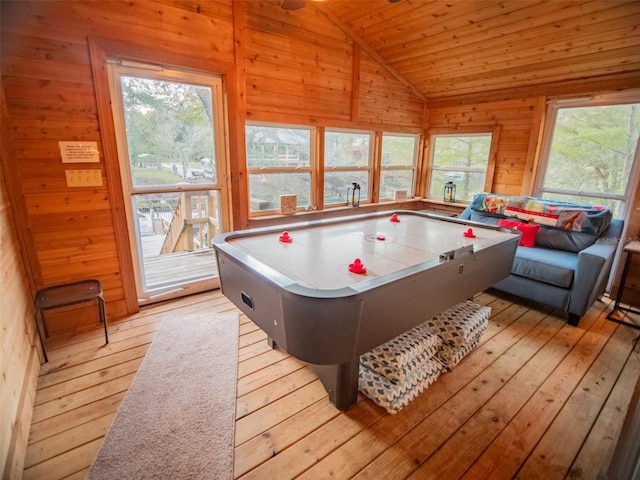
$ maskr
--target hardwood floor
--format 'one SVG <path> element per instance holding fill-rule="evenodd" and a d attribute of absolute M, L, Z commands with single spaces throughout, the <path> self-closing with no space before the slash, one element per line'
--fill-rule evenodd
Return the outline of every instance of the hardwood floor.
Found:
<path fill-rule="evenodd" d="M 308 366 L 281 351 L 268 348 L 265 334 L 241 314 L 234 477 L 245 479 L 407 478 L 470 479 L 541 479 L 569 478 L 594 479 L 607 470 L 640 369 L 640 357 L 633 344 L 639 331 L 605 320 L 611 303 L 608 299 L 595 305 L 575 328 L 568 326 L 561 315 L 540 306 L 517 303 L 492 291 L 479 294 L 474 301 L 493 307 L 490 324 L 479 346 L 451 372 L 442 375 L 424 394 L 397 415 L 390 415 L 361 395 L 357 406 L 343 414 L 331 406 L 320 382 Z M 147 307 L 137 315 L 109 324 L 110 343 L 106 346 L 99 326 L 71 337 L 53 337 L 48 341 L 49 363 L 42 367 L 36 399 L 24 473 L 24 479 L 83 479 L 164 315 L 233 311 L 237 310 L 218 290 Z"/>

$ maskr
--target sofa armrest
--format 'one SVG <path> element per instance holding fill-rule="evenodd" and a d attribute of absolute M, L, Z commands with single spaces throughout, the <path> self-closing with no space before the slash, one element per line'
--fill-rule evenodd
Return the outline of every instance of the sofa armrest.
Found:
<path fill-rule="evenodd" d="M 459 219 L 466 220 L 470 220 L 472 210 L 469 204 L 458 217 Z"/>
<path fill-rule="evenodd" d="M 568 308 L 568 312 L 580 316 L 584 315 L 588 309 L 605 291 L 611 270 L 617 247 L 617 242 L 599 241 L 578 253 L 578 260 Z"/>

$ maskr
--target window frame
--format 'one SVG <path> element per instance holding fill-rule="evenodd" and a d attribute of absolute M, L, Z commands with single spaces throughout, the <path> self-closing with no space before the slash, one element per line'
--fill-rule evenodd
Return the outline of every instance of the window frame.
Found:
<path fill-rule="evenodd" d="M 318 204 L 316 196 L 317 186 L 316 174 L 318 159 L 316 144 L 318 135 L 317 130 L 318 127 L 306 125 L 282 123 L 278 122 L 250 121 L 246 121 L 244 126 L 245 132 L 245 143 L 246 141 L 246 131 L 247 127 L 261 127 L 277 129 L 292 129 L 305 130 L 309 131 L 310 140 L 309 151 L 309 166 L 303 167 L 250 167 L 248 160 L 248 151 L 245 144 L 245 164 L 247 179 L 247 205 L 249 218 L 255 218 L 263 216 L 276 215 L 280 214 L 279 206 L 272 209 L 257 211 L 252 211 L 250 204 L 251 195 L 249 179 L 251 175 L 262 174 L 285 174 L 308 173 L 310 178 L 309 192 L 310 200 L 310 205 L 314 206 Z M 304 211 L 304 207 L 296 206 L 296 212 Z"/>
<path fill-rule="evenodd" d="M 542 197 L 544 193 L 573 195 L 579 197 L 600 198 L 620 201 L 620 210 L 618 218 L 625 219 L 628 215 L 640 181 L 640 135 L 637 142 L 631 169 L 629 181 L 623 194 L 616 194 L 568 190 L 544 187 L 549 157 L 556 125 L 558 111 L 565 108 L 595 107 L 604 106 L 622 105 L 634 103 L 640 103 L 640 91 L 629 92 L 574 98 L 561 98 L 549 99 L 547 103 L 546 117 L 538 159 L 532 195 L 538 197 Z"/>
<path fill-rule="evenodd" d="M 490 126 L 472 126 L 451 128 L 449 127 L 437 127 L 429 129 L 427 133 L 427 163 L 423 196 L 430 200 L 438 200 L 443 201 L 442 192 L 437 195 L 432 195 L 430 191 L 432 175 L 434 170 L 446 171 L 450 169 L 434 168 L 433 164 L 435 151 L 434 146 L 436 137 L 445 136 L 452 136 L 491 135 L 490 148 L 485 171 L 484 192 L 492 192 L 493 188 L 495 168 L 500 137 L 501 127 L 497 125 Z M 479 169 L 471 168 L 457 168 L 456 171 L 462 171 L 477 172 Z M 456 199 L 455 203 L 467 205 L 470 201 Z"/>

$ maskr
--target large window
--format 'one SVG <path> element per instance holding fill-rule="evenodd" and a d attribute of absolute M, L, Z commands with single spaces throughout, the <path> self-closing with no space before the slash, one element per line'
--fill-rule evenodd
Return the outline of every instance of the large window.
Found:
<path fill-rule="evenodd" d="M 634 177 L 634 160 L 636 156 L 640 129 L 640 103 L 612 104 L 602 104 L 605 99 L 549 103 L 549 126 L 545 135 L 543 163 L 537 186 L 537 194 L 549 198 L 580 203 L 607 205 L 616 217 L 624 217 L 626 201 L 632 193 L 630 179 Z"/>
<path fill-rule="evenodd" d="M 252 122 L 245 125 L 247 171 L 249 194 L 249 212 L 251 217 L 276 214 L 280 211 L 282 195 L 296 194 L 298 210 L 333 208 L 351 205 L 354 200 L 363 203 L 392 200 L 402 197 L 402 190 L 409 197 L 416 195 L 419 150 L 421 143 L 420 135 L 409 133 L 351 130 L 335 128 L 319 128 L 272 124 L 264 122 Z"/>
<path fill-rule="evenodd" d="M 360 202 L 368 201 L 370 197 L 371 166 L 372 162 L 371 147 L 371 133 L 365 132 L 335 131 L 325 130 L 324 166 L 324 205 L 346 204 L 349 190 L 357 186 L 360 190 Z"/>
<path fill-rule="evenodd" d="M 380 178 L 380 199 L 393 199 L 395 190 L 406 190 L 408 197 L 414 195 L 414 190 L 417 154 L 419 144 L 417 135 L 405 135 L 384 133 L 382 139 L 382 152 Z"/>
<path fill-rule="evenodd" d="M 461 201 L 471 201 L 474 195 L 483 191 L 490 191 L 491 174 L 493 170 L 492 153 L 492 146 L 497 143 L 497 131 L 466 133 L 432 133 L 430 137 L 430 169 L 428 193 L 429 198 L 439 199 L 443 198 L 445 184 L 452 182 L 456 188 L 455 199 Z"/>
<path fill-rule="evenodd" d="M 131 235 L 129 239 L 134 266 L 138 303 L 144 304 L 219 286 L 214 252 L 211 244 L 212 237 L 225 230 L 226 192 L 226 151 L 224 144 L 225 120 L 224 116 L 222 80 L 216 76 L 139 64 L 132 65 L 123 60 L 111 59 L 108 64 L 113 115 L 123 192 L 127 200 L 125 209 Z"/>
<path fill-rule="evenodd" d="M 298 127 L 282 127 L 258 125 L 247 125 L 245 130 L 247 162 L 249 180 L 250 212 L 255 213 L 279 210 L 280 206 L 280 195 L 296 194 L 297 198 L 297 207 L 303 208 L 312 204 L 311 194 L 312 190 L 311 180 L 312 164 L 312 128 Z"/>

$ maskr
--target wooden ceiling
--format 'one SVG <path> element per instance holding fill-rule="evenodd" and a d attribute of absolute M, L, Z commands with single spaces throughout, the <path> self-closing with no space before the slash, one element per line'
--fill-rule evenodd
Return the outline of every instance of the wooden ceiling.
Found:
<path fill-rule="evenodd" d="M 580 1 L 550 0 L 401 0 L 394 2 L 383 0 L 325 0 L 321 2 L 306 2 L 305 8 L 318 8 L 366 50 L 375 56 L 422 98 L 431 102 L 444 102 L 448 99 L 488 97 L 497 98 L 545 94 L 561 95 L 581 91 L 593 91 L 640 86 L 640 1 L 610 0 Z"/>

